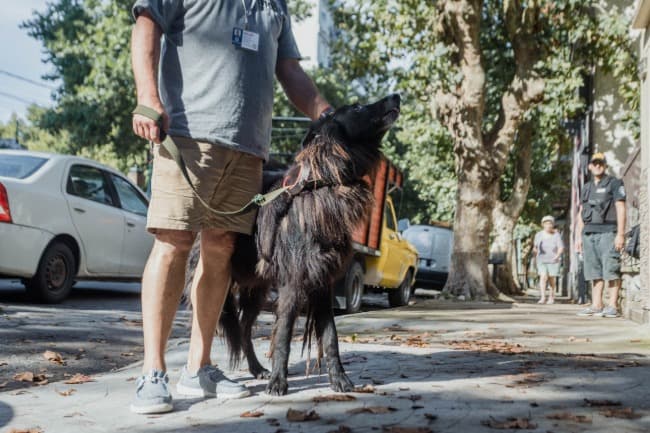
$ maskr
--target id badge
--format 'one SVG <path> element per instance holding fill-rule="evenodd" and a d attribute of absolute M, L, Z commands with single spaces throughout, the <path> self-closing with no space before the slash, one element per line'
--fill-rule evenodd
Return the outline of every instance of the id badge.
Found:
<path fill-rule="evenodd" d="M 232 44 L 239 48 L 245 49 L 250 51 L 257 52 L 259 48 L 259 34 L 251 31 L 245 30 L 238 27 L 234 27 L 232 35 Z"/>

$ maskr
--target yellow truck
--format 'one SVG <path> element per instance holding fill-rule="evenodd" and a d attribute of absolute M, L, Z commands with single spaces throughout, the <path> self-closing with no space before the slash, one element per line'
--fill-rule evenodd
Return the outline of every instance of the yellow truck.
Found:
<path fill-rule="evenodd" d="M 336 285 L 334 306 L 348 313 L 359 312 L 364 291 L 387 292 L 390 306 L 394 307 L 406 305 L 410 298 L 417 270 L 418 254 L 414 246 L 403 238 L 397 227 L 397 220 L 391 193 L 402 188 L 403 174 L 387 158 L 382 158 L 373 178 L 367 178 L 374 191 L 375 201 L 368 219 L 359 226 L 354 235 L 354 256 L 345 274 Z"/>

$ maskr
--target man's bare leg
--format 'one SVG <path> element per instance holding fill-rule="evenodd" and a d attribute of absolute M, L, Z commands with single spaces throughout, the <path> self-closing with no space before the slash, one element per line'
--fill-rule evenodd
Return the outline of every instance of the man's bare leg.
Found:
<path fill-rule="evenodd" d="M 144 343 L 144 357 L 143 370 L 146 374 L 152 369 L 166 371 L 164 356 L 167 343 L 183 289 L 186 261 L 194 239 L 194 233 L 185 231 L 169 230 L 158 230 L 155 241 L 144 271 L 141 290 Z"/>
<path fill-rule="evenodd" d="M 189 352 L 188 357 L 188 371 L 195 372 L 203 366 L 211 364 L 210 353 L 218 322 L 225 300 L 230 282 L 231 268 L 230 260 L 234 249 L 236 234 L 218 229 L 206 229 L 201 232 L 201 250 L 200 257 L 192 284 L 191 296 L 193 308 L 193 318 Z"/>
<path fill-rule="evenodd" d="M 603 309 L 603 299 L 602 295 L 603 293 L 604 281 L 601 279 L 597 279 L 592 281 L 592 309 Z"/>
<path fill-rule="evenodd" d="M 549 290 L 549 294 L 548 298 L 550 303 L 553 303 L 554 301 L 555 296 L 556 286 L 557 277 L 549 275 L 548 279 L 550 288 Z"/>
<path fill-rule="evenodd" d="M 621 285 L 621 279 L 614 280 L 610 280 L 608 283 L 609 289 L 609 305 L 617 309 L 618 302 L 618 298 Z"/>

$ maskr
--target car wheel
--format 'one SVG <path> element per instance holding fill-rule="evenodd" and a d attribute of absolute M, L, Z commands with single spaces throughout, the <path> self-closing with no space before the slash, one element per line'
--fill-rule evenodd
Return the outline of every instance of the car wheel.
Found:
<path fill-rule="evenodd" d="M 412 292 L 411 284 L 412 280 L 412 272 L 413 271 L 409 270 L 406 275 L 404 279 L 398 288 L 390 291 L 388 295 L 389 303 L 391 307 L 398 307 L 407 305 L 410 299 Z"/>
<path fill-rule="evenodd" d="M 26 286 L 29 296 L 34 300 L 38 302 L 51 303 L 59 303 L 69 296 L 74 280 L 76 267 L 73 253 L 65 243 L 59 242 L 54 242 L 46 249 L 41 258 L 36 274 L 27 282 Z"/>
<path fill-rule="evenodd" d="M 364 286 L 363 282 L 364 278 L 364 272 L 360 262 L 354 261 L 345 276 L 344 284 L 346 303 L 345 313 L 356 313 L 360 311 L 364 290 Z"/>

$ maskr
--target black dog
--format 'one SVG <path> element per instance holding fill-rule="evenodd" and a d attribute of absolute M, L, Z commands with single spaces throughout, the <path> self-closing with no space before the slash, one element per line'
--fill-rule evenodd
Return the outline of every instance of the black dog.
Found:
<path fill-rule="evenodd" d="M 265 171 L 265 189 L 275 189 L 283 185 L 291 187 L 287 192 L 259 210 L 255 236 L 239 236 L 231 262 L 233 282 L 220 319 L 220 326 L 229 346 L 231 365 L 236 365 L 240 361 L 242 352 L 246 356 L 250 371 L 256 378 L 270 378 L 266 391 L 273 395 L 285 395 L 288 389 L 287 376 L 289 351 L 294 323 L 298 314 L 304 310 L 307 317 L 302 348 L 310 347 L 314 335 L 319 346 L 319 360 L 324 350 L 331 388 L 339 392 L 352 391 L 353 385 L 346 375 L 340 361 L 332 304 L 334 283 L 342 275 L 352 255 L 352 231 L 367 215 L 373 200 L 371 187 L 363 178 L 374 170 L 381 156 L 380 145 L 382 139 L 399 115 L 400 95 L 392 95 L 370 105 L 352 105 L 341 107 L 323 119 L 313 122 L 303 141 L 303 147 L 286 173 Z M 251 330 L 271 288 L 277 289 L 276 319 L 271 342 L 272 372 L 267 371 L 257 359 L 252 343 Z M 186 292 L 189 287 L 199 254 L 197 241 L 190 256 Z"/>

